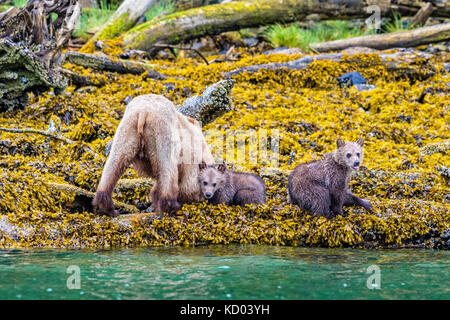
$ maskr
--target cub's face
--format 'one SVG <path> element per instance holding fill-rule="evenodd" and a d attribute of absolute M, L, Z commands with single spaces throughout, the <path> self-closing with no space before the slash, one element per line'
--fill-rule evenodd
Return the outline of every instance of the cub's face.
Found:
<path fill-rule="evenodd" d="M 225 170 L 226 170 L 225 166 L 221 164 L 217 166 L 215 165 L 207 166 L 205 163 L 199 164 L 200 168 L 199 181 L 202 194 L 207 199 L 211 199 L 214 195 L 216 191 L 222 188 L 225 182 Z"/>
<path fill-rule="evenodd" d="M 340 163 L 344 164 L 352 170 L 358 170 L 362 164 L 363 158 L 363 148 L 364 140 L 361 138 L 354 142 L 345 142 L 341 139 L 338 139 L 337 144 L 338 145 L 337 154 Z"/>

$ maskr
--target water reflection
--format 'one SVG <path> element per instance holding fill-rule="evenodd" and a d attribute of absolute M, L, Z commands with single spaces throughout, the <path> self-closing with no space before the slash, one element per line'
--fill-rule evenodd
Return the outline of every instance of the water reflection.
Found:
<path fill-rule="evenodd" d="M 226 246 L 209 246 L 190 248 L 171 247 L 109 250 L 50 250 L 46 249 L 0 250 L 0 299 L 6 299 L 410 299 L 449 299 L 450 267 L 450 253 L 446 251 L 418 250 L 367 250 L 277 247 L 250 245 L 230 245 Z M 372 264 L 380 267 L 382 279 L 382 290 L 369 290 L 366 284 L 368 276 L 366 268 Z M 69 265 L 78 265 L 81 271 L 81 289 L 69 290 L 66 285 Z"/>

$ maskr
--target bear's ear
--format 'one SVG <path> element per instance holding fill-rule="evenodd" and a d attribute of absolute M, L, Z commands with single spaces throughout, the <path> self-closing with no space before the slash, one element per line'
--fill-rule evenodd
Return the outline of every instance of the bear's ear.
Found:
<path fill-rule="evenodd" d="M 206 168 L 207 166 L 207 165 L 203 160 L 202 163 L 199 164 L 199 169 L 202 170 Z"/>
<path fill-rule="evenodd" d="M 344 146 L 345 145 L 345 141 L 341 138 L 338 138 L 336 142 L 337 143 L 337 147 L 340 148 Z"/>
<path fill-rule="evenodd" d="M 363 138 L 359 138 L 356 142 L 358 144 L 362 147 L 364 144 L 364 139 Z"/>
<path fill-rule="evenodd" d="M 226 170 L 226 165 L 224 164 L 219 164 L 217 168 L 219 172 L 224 173 Z"/>

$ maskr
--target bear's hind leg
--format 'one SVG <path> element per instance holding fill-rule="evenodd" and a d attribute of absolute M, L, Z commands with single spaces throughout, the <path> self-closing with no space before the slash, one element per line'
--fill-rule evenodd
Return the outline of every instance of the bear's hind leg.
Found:
<path fill-rule="evenodd" d="M 160 176 L 157 183 L 153 187 L 151 191 L 151 195 L 152 205 L 155 212 L 160 213 L 166 212 L 167 213 L 172 213 L 178 211 L 183 206 L 178 201 L 178 186 L 177 179 L 164 178 Z"/>
<path fill-rule="evenodd" d="M 242 190 L 238 190 L 234 196 L 232 201 L 232 205 L 236 205 L 243 206 L 246 204 L 260 204 L 265 203 L 265 198 L 258 190 L 254 189 L 240 189 Z"/>
<path fill-rule="evenodd" d="M 149 154 L 147 158 L 152 159 L 152 165 L 157 183 L 155 185 L 152 189 L 152 206 L 154 206 L 155 212 L 161 213 L 163 212 L 172 213 L 178 211 L 182 205 L 178 201 L 179 188 L 178 183 L 179 178 L 178 171 L 178 164 L 179 146 L 175 143 L 171 141 L 171 135 L 167 132 L 163 131 L 158 137 L 159 141 L 155 144 L 156 152 L 155 151 L 156 157 Z"/>
<path fill-rule="evenodd" d="M 309 212 L 318 216 L 323 216 L 329 218 L 330 212 L 331 198 L 328 189 L 318 185 L 309 184 L 308 186 L 300 189 L 297 189 L 295 194 L 292 192 L 291 196 L 295 202 L 294 203 L 298 204 L 301 208 Z"/>

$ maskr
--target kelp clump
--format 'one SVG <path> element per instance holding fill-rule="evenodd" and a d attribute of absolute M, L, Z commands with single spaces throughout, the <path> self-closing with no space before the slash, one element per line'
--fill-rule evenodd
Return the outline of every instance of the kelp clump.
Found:
<path fill-rule="evenodd" d="M 303 246 L 348 247 L 423 247 L 448 249 L 450 245 L 450 211 L 447 173 L 450 160 L 448 148 L 443 148 L 441 142 L 449 139 L 449 74 L 443 66 L 450 60 L 449 53 L 436 54 L 429 62 L 414 61 L 404 70 L 417 70 L 414 74 L 389 69 L 376 54 L 359 54 L 336 61 L 314 61 L 301 70 L 277 69 L 263 69 L 234 76 L 236 83 L 230 94 L 235 109 L 203 127 L 204 131 L 215 130 L 224 136 L 233 130 L 266 131 L 269 140 L 277 139 L 276 148 L 267 150 L 268 160 L 233 159 L 228 153 L 225 159 L 230 167 L 260 174 L 266 183 L 268 194 L 268 204 L 241 207 L 213 206 L 203 203 L 186 205 L 175 215 L 158 218 L 147 212 L 150 205 L 147 195 L 152 182 L 139 181 L 133 168 L 127 170 L 113 195 L 114 199 L 136 209 L 140 214 L 123 214 L 118 219 L 93 214 L 89 196 L 96 189 L 106 157 L 105 148 L 112 138 L 129 99 L 142 94 L 161 94 L 179 105 L 189 96 L 200 94 L 208 86 L 223 79 L 225 73 L 251 65 L 294 60 L 301 56 L 250 54 L 238 48 L 242 52 L 240 61 L 208 64 L 192 58 L 150 61 L 156 70 L 167 76 L 166 80 L 153 80 L 140 75 L 123 75 L 105 72 L 101 73 L 71 65 L 65 66 L 80 74 L 102 80 L 106 85 L 99 87 L 67 88 L 60 96 L 49 92 L 43 96 L 30 98 L 30 103 L 24 110 L 0 113 L 0 128 L 30 128 L 45 131 L 56 124 L 58 134 L 69 139 L 71 143 L 37 134 L 0 132 L 0 247 L 40 247 L 103 248 L 129 246 L 192 245 L 238 243 Z M 312 216 L 287 202 L 287 175 L 297 164 L 319 158 L 325 153 L 334 150 L 337 137 L 349 140 L 365 137 L 365 166 L 352 178 L 351 187 L 353 192 L 371 201 L 375 208 L 371 215 L 359 208 L 344 207 L 345 217 L 339 216 L 330 220 Z M 354 87 L 341 89 L 338 82 L 339 75 L 353 71 L 359 71 L 376 89 L 361 91 Z M 220 158 L 220 139 L 207 135 L 216 157 Z M 86 194 L 80 195 L 54 185 L 68 185 L 85 190 Z M 118 48 L 109 54 L 120 54 Z"/>

